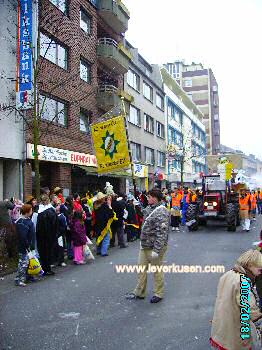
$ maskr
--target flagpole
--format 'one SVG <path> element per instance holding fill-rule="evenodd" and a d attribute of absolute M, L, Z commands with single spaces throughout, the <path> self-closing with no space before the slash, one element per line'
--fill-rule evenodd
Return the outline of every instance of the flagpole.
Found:
<path fill-rule="evenodd" d="M 124 97 L 121 97 L 122 104 L 122 108 L 125 122 L 126 133 L 127 137 L 128 147 L 129 154 L 131 165 L 131 171 L 133 184 L 134 190 L 134 196 L 136 197 L 137 190 L 136 185 L 136 180 L 135 175 L 134 166 L 131 149 L 130 144 L 128 129 L 126 117 L 126 110 L 124 101 Z"/>

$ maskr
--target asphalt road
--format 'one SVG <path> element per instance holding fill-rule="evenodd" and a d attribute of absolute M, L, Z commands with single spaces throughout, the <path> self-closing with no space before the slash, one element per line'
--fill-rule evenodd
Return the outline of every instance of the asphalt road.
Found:
<path fill-rule="evenodd" d="M 69 266 L 65 268 L 56 268 L 56 276 L 48 277 L 39 282 L 31 284 L 24 288 L 15 287 L 13 283 L 14 276 L 9 276 L 0 281 L 0 350 L 79 350 L 83 349 L 108 350 L 130 350 L 134 349 L 153 350 L 209 350 L 210 322 L 212 318 L 218 280 L 221 274 L 215 273 L 192 274 L 188 273 L 174 273 L 166 274 L 166 289 L 165 298 L 160 304 L 150 304 L 149 299 L 152 294 L 152 275 L 149 276 L 148 300 L 126 301 L 124 295 L 136 286 L 136 274 L 116 274 L 114 264 L 136 264 L 140 243 L 131 243 L 127 249 L 113 248 L 107 258 L 98 257 L 93 264 L 81 266 Z M 227 232 L 225 228 L 218 225 L 208 226 L 190 234 L 186 229 L 179 233 L 170 232 L 169 248 L 166 260 L 168 265 L 173 263 L 183 265 L 225 265 L 226 270 L 231 268 L 236 258 L 243 252 L 252 247 L 252 242 L 258 240 L 262 222 L 262 217 L 252 225 L 252 229 L 248 234 L 238 229 L 235 233 Z"/>

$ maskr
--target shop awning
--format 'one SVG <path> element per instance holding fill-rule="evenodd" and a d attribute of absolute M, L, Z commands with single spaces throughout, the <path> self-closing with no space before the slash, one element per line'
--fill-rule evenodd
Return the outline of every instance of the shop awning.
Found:
<path fill-rule="evenodd" d="M 89 175 L 88 174 L 97 176 L 102 177 L 102 176 L 111 177 L 122 178 L 120 177 L 129 178 L 133 177 L 131 175 L 131 174 L 126 171 L 123 170 L 119 171 L 112 172 L 103 174 L 98 174 L 97 172 L 97 168 L 95 167 L 89 167 L 77 165 L 76 167 L 80 168 L 85 171 L 87 175 Z"/>

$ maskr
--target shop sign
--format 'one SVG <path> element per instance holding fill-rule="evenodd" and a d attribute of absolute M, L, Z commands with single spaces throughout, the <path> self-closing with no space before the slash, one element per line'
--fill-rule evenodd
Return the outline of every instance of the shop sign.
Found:
<path fill-rule="evenodd" d="M 55 148 L 46 146 L 38 145 L 38 156 L 39 160 L 52 162 L 72 164 L 77 165 L 86 166 L 97 167 L 97 161 L 95 156 L 93 155 L 81 153 L 76 152 L 62 149 Z M 27 159 L 34 159 L 34 144 L 27 144 Z"/>
<path fill-rule="evenodd" d="M 18 109 L 25 109 L 32 108 L 31 99 L 33 87 L 33 55 L 32 51 L 33 45 L 33 0 L 19 0 L 18 3 L 18 24 L 17 47 L 17 71 L 16 98 L 17 102 L 16 104 Z"/>
<path fill-rule="evenodd" d="M 135 176 L 140 178 L 144 178 L 148 177 L 148 166 L 140 164 L 134 164 L 134 170 Z"/>

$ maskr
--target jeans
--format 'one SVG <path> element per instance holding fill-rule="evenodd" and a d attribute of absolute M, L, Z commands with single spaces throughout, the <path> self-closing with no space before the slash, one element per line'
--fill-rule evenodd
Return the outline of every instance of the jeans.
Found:
<path fill-rule="evenodd" d="M 185 225 L 186 223 L 186 213 L 188 208 L 188 204 L 183 204 L 182 213 L 182 224 Z"/>
<path fill-rule="evenodd" d="M 258 210 L 258 214 L 262 214 L 262 202 L 258 202 L 257 205 Z"/>
<path fill-rule="evenodd" d="M 108 232 L 105 236 L 102 242 L 97 248 L 97 252 L 100 253 L 101 251 L 101 255 L 104 256 L 108 254 L 108 250 L 110 243 L 110 233 Z"/>

